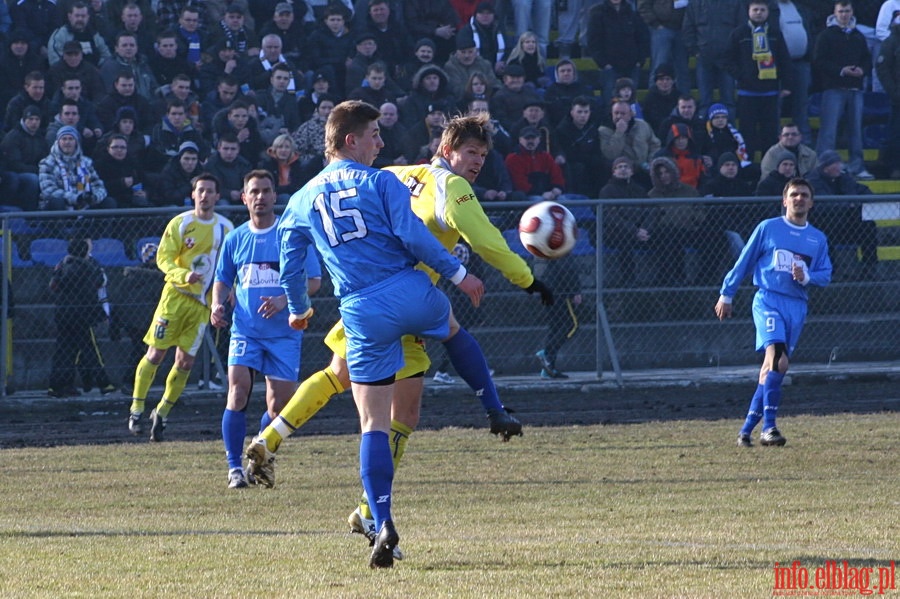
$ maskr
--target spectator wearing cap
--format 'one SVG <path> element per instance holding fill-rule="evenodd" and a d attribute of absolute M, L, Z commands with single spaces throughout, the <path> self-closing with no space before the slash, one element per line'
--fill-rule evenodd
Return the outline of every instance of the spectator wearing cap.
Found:
<path fill-rule="evenodd" d="M 302 71 L 308 70 L 306 53 L 303 47 L 303 42 L 308 35 L 303 23 L 303 15 L 298 13 L 307 11 L 305 3 L 298 3 L 299 9 L 295 12 L 294 4 L 287 2 L 278 2 L 275 6 L 273 15 L 267 20 L 256 20 L 265 23 L 260 31 L 262 37 L 272 34 L 278 35 L 282 43 L 282 53 L 284 57 Z M 254 2 L 251 6 L 251 10 L 260 3 Z"/>
<path fill-rule="evenodd" d="M 410 92 L 398 105 L 400 109 L 401 122 L 409 129 L 422 122 L 430 111 L 429 106 L 437 105 L 447 114 L 452 106 L 456 104 L 456 99 L 449 85 L 449 78 L 443 69 L 435 65 L 422 67 L 413 78 L 413 86 Z"/>
<path fill-rule="evenodd" d="M 8 131 L 15 127 L 24 114 L 24 109 L 29 106 L 35 106 L 40 110 L 43 127 L 42 132 L 49 120 L 50 105 L 45 85 L 45 77 L 41 71 L 33 71 L 26 75 L 23 88 L 18 92 L 6 106 L 4 125 L 4 130 Z"/>
<path fill-rule="evenodd" d="M 793 177 L 797 176 L 797 158 L 795 154 L 787 150 L 779 149 L 773 151 L 772 161 L 775 166 L 758 184 L 756 190 L 755 195 L 760 196 L 781 196 L 785 186 Z"/>
<path fill-rule="evenodd" d="M 480 2 L 477 6 L 474 14 L 462 28 L 471 30 L 479 55 L 493 65 L 495 73 L 501 74 L 507 60 L 511 45 L 498 21 L 493 4 L 489 2 Z"/>
<path fill-rule="evenodd" d="M 355 49 L 346 68 L 346 74 L 344 83 L 346 92 L 348 92 L 358 87 L 364 83 L 368 66 L 377 61 L 381 61 L 381 57 L 375 36 L 370 32 L 364 31 L 359 33 L 354 34 L 354 41 Z"/>
<path fill-rule="evenodd" d="M 453 104 L 438 101 L 427 105 L 425 117 L 420 121 L 407 128 L 407 132 L 403 146 L 405 155 L 413 162 L 420 156 L 423 147 L 427 146 L 434 137 L 439 137 L 445 124 L 450 117 Z"/>
<path fill-rule="evenodd" d="M 537 150 L 540 142 L 540 133 L 536 128 L 529 126 L 521 130 L 518 137 L 519 145 L 515 151 L 507 155 L 505 162 L 515 189 L 528 195 L 532 200 L 539 201 L 544 200 L 553 201 L 558 199 L 564 192 L 566 184 L 562 170 L 549 152 Z"/>
<path fill-rule="evenodd" d="M 874 278 L 878 261 L 877 252 L 877 230 L 875 221 L 862 219 L 860 196 L 871 195 L 871 191 L 868 187 L 858 182 L 856 176 L 849 172 L 839 154 L 834 150 L 827 150 L 818 154 L 817 167 L 806 177 L 816 196 L 850 196 L 849 201 L 818 201 L 816 207 L 816 226 L 827 235 L 832 253 L 839 246 L 852 246 L 860 250 L 862 266 L 861 273 L 864 278 Z"/>
<path fill-rule="evenodd" d="M 405 0 L 404 5 L 404 21 L 411 34 L 417 38 L 429 37 L 435 44 L 435 54 L 434 61 L 439 64 L 444 64 L 455 49 L 455 36 L 459 19 L 458 15 L 448 0 Z"/>
<path fill-rule="evenodd" d="M 211 59 L 203 63 L 200 68 L 199 75 L 201 94 L 207 94 L 214 89 L 221 77 L 230 76 L 243 87 L 242 94 L 251 92 L 248 82 L 248 70 L 246 61 L 239 59 L 231 40 L 222 39 L 210 48 Z"/>
<path fill-rule="evenodd" d="M 499 82 L 494 73 L 493 65 L 479 55 L 475 45 L 474 38 L 470 29 L 462 28 L 456 36 L 456 51 L 444 65 L 444 69 L 448 76 L 450 87 L 457 97 L 462 97 L 467 83 L 473 74 L 480 74 L 489 87 L 494 90 L 499 87 Z"/>
<path fill-rule="evenodd" d="M 439 66 L 434 62 L 435 50 L 435 43 L 429 38 L 421 38 L 414 43 L 413 57 L 399 66 L 397 72 L 397 82 L 400 87 L 406 91 L 413 90 L 413 79 L 416 73 L 422 68 L 428 66 Z"/>
<path fill-rule="evenodd" d="M 66 43 L 63 48 L 63 55 L 61 60 L 50 68 L 48 72 L 48 82 L 53 90 L 59 90 L 66 79 L 77 78 L 82 82 L 82 95 L 88 100 L 95 104 L 106 95 L 107 89 L 103 81 L 98 67 L 84 59 L 81 45 L 77 42 L 72 41 Z"/>
<path fill-rule="evenodd" d="M 657 65 L 655 76 L 644 99 L 641 103 L 645 121 L 656 131 L 664 119 L 669 116 L 676 107 L 681 94 L 675 84 L 673 67 L 668 64 Z"/>
<path fill-rule="evenodd" d="M 555 66 L 555 80 L 547 86 L 543 98 L 547 105 L 549 119 L 553 126 L 559 125 L 568 116 L 572 101 L 575 97 L 583 96 L 593 98 L 593 92 L 590 87 L 579 80 L 577 68 L 571 60 L 562 59 Z M 592 100 L 592 106 L 597 103 Z"/>
<path fill-rule="evenodd" d="M 301 122 L 308 120 L 315 113 L 320 98 L 326 95 L 335 98 L 337 97 L 330 94 L 331 83 L 325 71 L 317 71 L 312 74 L 311 89 L 309 92 L 298 99 L 298 111 Z"/>
<path fill-rule="evenodd" d="M 795 157 L 795 162 L 798 176 L 805 177 L 815 168 L 817 161 L 817 152 L 803 143 L 803 138 L 798 126 L 793 123 L 788 123 L 782 126 L 778 142 L 767 149 L 760 163 L 760 180 L 764 179 L 777 166 L 776 156 L 784 150 L 791 152 Z"/>
<path fill-rule="evenodd" d="M 145 183 L 141 164 L 135 158 L 128 155 L 128 142 L 124 135 L 115 134 L 106 139 L 106 144 L 100 147 L 95 155 L 95 167 L 106 187 L 108 194 L 116 203 L 118 208 L 143 208 L 152 206 Z"/>
<path fill-rule="evenodd" d="M 247 14 L 245 8 L 237 2 L 228 5 L 212 36 L 213 41 L 227 40 L 231 41 L 238 57 L 245 58 L 258 55 L 260 48 L 259 40 L 253 29 L 245 21 Z"/>
<path fill-rule="evenodd" d="M 550 140 L 550 133 L 553 128 L 547 117 L 546 104 L 540 99 L 534 99 L 527 102 L 524 106 L 520 117 L 513 123 L 509 129 L 509 133 L 513 139 L 518 139 L 520 131 L 526 127 L 531 126 L 538 130 L 541 135 L 540 142 L 537 149 L 541 151 L 548 151 Z"/>
<path fill-rule="evenodd" d="M 600 67 L 603 79 L 603 98 L 608 104 L 612 98 L 616 79 L 624 76 L 638 81 L 640 74 L 640 69 L 649 54 L 649 36 L 647 27 L 628 2 L 621 0 L 610 0 L 591 8 L 588 15 L 586 52 Z"/>
<path fill-rule="evenodd" d="M 107 197 L 106 188 L 93 165 L 93 161 L 82 153 L 80 145 L 80 137 L 75 127 L 65 126 L 58 130 L 57 137 L 48 154 L 39 164 L 40 198 L 40 210 L 81 210 L 91 208 L 116 208 L 115 201 Z"/>
<path fill-rule="evenodd" d="M 758 168 L 751 161 L 741 132 L 729 122 L 729 116 L 728 111 L 724 104 L 717 103 L 710 106 L 706 123 L 703 133 L 708 142 L 706 153 L 711 157 L 713 161 L 718 161 L 719 156 L 726 152 L 734 153 L 738 158 L 743 175 L 750 176 L 758 180 Z"/>
<path fill-rule="evenodd" d="M 794 86 L 790 67 L 791 59 L 781 31 L 769 18 L 768 0 L 750 0 L 748 9 L 749 21 L 733 30 L 726 51 L 725 64 L 729 74 L 735 79 L 737 92 L 737 120 L 746 142 L 748 152 L 751 157 L 758 151 L 763 152 L 778 135 L 780 99 L 791 94 Z"/>
<path fill-rule="evenodd" d="M 199 160 L 199 149 L 193 142 L 187 141 L 180 146 L 177 155 L 171 159 L 163 169 L 159 178 L 158 186 L 155 194 L 151 196 L 159 206 L 183 206 L 191 204 L 192 179 L 202 172 Z"/>
<path fill-rule="evenodd" d="M 635 175 L 642 184 L 649 181 L 648 177 L 650 160 L 659 150 L 661 146 L 660 142 L 647 122 L 635 118 L 631 109 L 630 104 L 624 101 L 614 101 L 611 107 L 611 122 L 607 125 L 600 125 L 599 130 L 601 151 L 608 161 L 612 161 L 621 156 L 628 157 L 635 166 Z"/>
<path fill-rule="evenodd" d="M 889 131 L 882 156 L 882 160 L 889 169 L 889 178 L 894 179 L 900 179 L 900 6 L 892 12 L 889 36 L 882 42 L 879 56 L 877 57 L 875 69 L 879 80 L 890 100 L 891 106 L 891 112 L 889 120 Z"/>
<path fill-rule="evenodd" d="M 569 115 L 554 129 L 550 139 L 550 149 L 557 163 L 562 167 L 569 191 L 593 198 L 607 180 L 609 171 L 609 161 L 605 160 L 600 149 L 600 139 L 596 123 L 592 118 L 592 102 L 588 96 L 578 96 L 572 100 Z"/>
<path fill-rule="evenodd" d="M 661 64 L 673 65 L 677 75 L 677 79 L 684 89 L 690 89 L 690 73 L 688 65 L 688 54 L 682 35 L 682 28 L 685 10 L 689 0 L 638 0 L 637 5 L 638 12 L 646 24 L 650 32 L 650 48 L 651 54 L 650 81 L 654 81 L 657 68 Z"/>
<path fill-rule="evenodd" d="M 0 197 L 3 205 L 10 205 L 23 210 L 37 210 L 40 190 L 38 175 L 38 163 L 49 153 L 49 145 L 40 133 L 41 125 L 40 110 L 35 106 L 29 106 L 24 109 L 22 117 L 16 127 L 7 132 L 0 143 Z"/>
<path fill-rule="evenodd" d="M 33 105 L 24 109 L 22 117 L 16 127 L 7 132 L 0 143 L 0 153 L 6 170 L 17 174 L 26 179 L 30 179 L 33 189 L 40 189 L 37 177 L 39 163 L 49 152 L 50 147 L 45 138 L 41 133 L 41 110 Z M 34 193 L 30 201 L 19 206 L 24 209 L 31 210 L 37 209 L 37 193 Z M 15 202 L 15 198 L 9 196 L 7 202 L 11 201 Z"/>
<path fill-rule="evenodd" d="M 520 115 L 526 104 L 540 99 L 533 86 L 525 83 L 525 72 L 523 66 L 516 64 L 509 64 L 502 74 L 502 86 L 492 97 L 490 101 L 490 114 L 499 121 L 505 129 L 509 130 Z"/>
<path fill-rule="evenodd" d="M 326 8 L 322 20 L 310 34 L 307 44 L 309 49 L 310 65 L 313 69 L 322 71 L 326 73 L 332 85 L 331 93 L 341 98 L 345 97 L 346 64 L 354 49 L 354 38 L 347 26 L 345 18 L 346 13 L 343 6 L 335 4 L 329 4 Z"/>
<path fill-rule="evenodd" d="M 280 64 L 287 68 L 289 76 L 286 91 L 295 96 L 297 92 L 305 88 L 305 80 L 302 73 L 283 53 L 283 44 L 281 38 L 275 34 L 267 34 L 261 40 L 262 48 L 258 56 L 247 58 L 247 82 L 252 90 L 265 90 L 270 84 L 273 67 Z"/>
<path fill-rule="evenodd" d="M 413 53 L 412 42 L 409 31 L 401 21 L 402 13 L 399 9 L 402 4 L 398 4 L 398 10 L 393 9 L 389 0 L 361 0 L 354 16 L 353 29 L 357 32 L 365 31 L 373 35 L 377 45 L 379 58 L 388 66 L 388 75 L 393 79 L 399 76 L 399 69 Z"/>
<path fill-rule="evenodd" d="M 545 76 L 546 62 L 540 48 L 537 35 L 529 30 L 519 35 L 518 41 L 511 50 L 507 62 L 507 67 L 511 65 L 520 65 L 524 70 L 526 83 L 544 89 L 549 82 Z"/>
<path fill-rule="evenodd" d="M 61 60 L 65 43 L 69 41 L 76 41 L 81 45 L 85 60 L 97 66 L 111 56 L 110 49 L 101 34 L 90 24 L 90 10 L 87 4 L 78 0 L 71 4 L 67 16 L 67 22 L 52 33 L 47 43 L 47 55 L 49 63 L 52 67 Z"/>
<path fill-rule="evenodd" d="M 113 56 L 103 62 L 100 68 L 101 76 L 108 89 L 112 87 L 113 82 L 120 72 L 128 71 L 134 75 L 136 93 L 148 100 L 152 100 L 159 84 L 146 58 L 138 52 L 137 38 L 134 34 L 127 32 L 121 32 L 115 36 L 114 52 Z"/>
<path fill-rule="evenodd" d="M 38 70 L 44 72 L 46 71 L 46 62 L 39 54 L 37 50 L 30 42 L 30 37 L 24 29 L 16 29 L 11 33 L 7 47 L 8 51 L 0 55 L 0 105 L 5 106 L 16 92 L 21 89 L 24 84 L 25 76 L 30 72 Z"/>

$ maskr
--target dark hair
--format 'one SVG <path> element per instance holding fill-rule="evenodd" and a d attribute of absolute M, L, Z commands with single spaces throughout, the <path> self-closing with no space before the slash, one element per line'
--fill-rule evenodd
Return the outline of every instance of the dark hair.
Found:
<path fill-rule="evenodd" d="M 186 109 L 186 104 L 179 98 L 173 98 L 166 101 L 166 113 L 168 113 L 170 109 L 174 107 L 178 107 Z"/>
<path fill-rule="evenodd" d="M 73 256 L 81 258 L 86 258 L 89 250 L 87 238 L 80 237 L 78 238 L 74 238 L 69 241 L 67 248 L 67 253 Z"/>
<path fill-rule="evenodd" d="M 571 102 L 571 106 L 582 106 L 586 105 L 591 106 L 592 104 L 591 100 L 586 96 L 580 95 L 573 98 Z"/>
<path fill-rule="evenodd" d="M 278 62 L 272 66 L 271 71 L 274 74 L 275 71 L 283 71 L 292 74 L 292 71 L 288 64 L 284 62 Z"/>
<path fill-rule="evenodd" d="M 243 185 L 246 186 L 251 179 L 258 178 L 264 178 L 269 180 L 274 187 L 275 181 L 274 176 L 269 170 L 265 169 L 254 169 L 245 174 L 243 178 Z"/>
<path fill-rule="evenodd" d="M 24 79 L 24 85 L 26 86 L 30 83 L 37 81 L 45 81 L 45 76 L 43 72 L 35 70 L 27 73 Z"/>
<path fill-rule="evenodd" d="M 789 188 L 793 187 L 804 186 L 809 190 L 810 194 L 810 199 L 814 199 L 814 190 L 812 185 L 806 178 L 802 177 L 794 177 L 787 182 L 784 187 L 782 196 L 785 197 Z"/>
<path fill-rule="evenodd" d="M 192 190 L 196 189 L 199 182 L 204 181 L 209 181 L 214 182 L 215 190 L 218 194 L 220 187 L 220 183 L 217 177 L 213 174 L 207 171 L 205 171 L 195 177 L 191 180 Z"/>
<path fill-rule="evenodd" d="M 216 144 L 217 148 L 222 142 L 229 143 L 240 144 L 236 134 L 232 131 L 228 131 L 219 136 Z"/>
<path fill-rule="evenodd" d="M 114 41 L 114 47 L 117 46 L 121 38 L 125 37 L 129 37 L 134 38 L 135 42 L 137 42 L 137 34 L 123 30 L 116 34 Z"/>
<path fill-rule="evenodd" d="M 69 98 L 66 98 L 61 101 L 60 106 L 60 110 L 59 114 L 61 114 L 62 108 L 64 106 L 74 106 L 78 109 L 79 105 L 77 101 Z M 80 114 L 80 110 L 79 108 L 79 112 Z"/>

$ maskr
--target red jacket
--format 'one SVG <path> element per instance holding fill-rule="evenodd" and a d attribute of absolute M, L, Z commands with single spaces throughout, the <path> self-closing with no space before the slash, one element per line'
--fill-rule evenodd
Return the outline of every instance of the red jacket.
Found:
<path fill-rule="evenodd" d="M 530 195 L 539 195 L 556 187 L 565 191 L 565 181 L 563 172 L 551 154 L 545 151 L 528 152 L 520 144 L 516 151 L 507 155 L 505 163 L 510 174 L 514 188 Z"/>

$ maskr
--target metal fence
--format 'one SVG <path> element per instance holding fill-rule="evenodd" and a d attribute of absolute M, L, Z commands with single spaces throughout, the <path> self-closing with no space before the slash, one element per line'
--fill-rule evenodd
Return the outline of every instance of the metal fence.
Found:
<path fill-rule="evenodd" d="M 722 324 L 712 314 L 721 281 L 756 222 L 780 211 L 780 198 L 694 198 L 673 200 L 589 200 L 569 203 L 579 220 L 579 241 L 571 256 L 553 263 L 532 262 L 538 276 L 550 280 L 562 297 L 580 292 L 583 302 L 573 308 L 579 327 L 561 348 L 557 365 L 562 370 L 603 372 L 656 367 L 690 367 L 756 363 L 750 302 L 754 289 L 749 277 L 735 299 L 735 317 Z M 46 389 L 56 338 L 54 297 L 48 286 L 54 265 L 64 256 L 68 238 L 83 236 L 94 239 L 93 255 L 106 271 L 113 318 L 96 324 L 95 332 L 111 381 L 128 387 L 163 281 L 155 265 L 141 263 L 141 247 L 158 240 L 168 220 L 180 210 L 174 208 L 80 213 L 0 213 L 3 237 L 2 256 L 6 276 L 2 285 L 3 350 L 7 389 Z M 896 359 L 900 352 L 900 196 L 865 196 L 857 198 L 817 198 L 810 221 L 829 235 L 835 271 L 831 286 L 812 290 L 808 322 L 793 360 L 811 362 Z M 453 288 L 447 289 L 458 317 L 482 345 L 491 367 L 500 374 L 538 373 L 541 369 L 534 353 L 543 347 L 548 328 L 546 312 L 537 299 L 510 284 L 497 272 L 471 254 L 469 267 L 485 280 L 489 293 L 477 311 Z M 324 367 L 330 357 L 321 339 L 339 315 L 327 273 L 322 289 L 314 301 L 317 311 L 304 340 L 302 374 Z M 515 250 L 524 254 L 514 227 L 526 203 L 484 204 L 486 210 Z M 213 354 L 223 354 L 228 343 L 212 334 L 191 380 L 209 380 L 217 369 Z M 431 343 L 428 348 L 436 367 L 445 369 L 446 357 L 439 343 Z M 247 219 L 243 206 L 220 209 L 237 224 Z M 646 240 L 636 234 L 639 227 L 647 230 Z"/>

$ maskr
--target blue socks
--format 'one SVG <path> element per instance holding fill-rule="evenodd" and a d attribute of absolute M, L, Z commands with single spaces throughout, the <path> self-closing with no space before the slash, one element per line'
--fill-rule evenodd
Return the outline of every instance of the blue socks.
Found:
<path fill-rule="evenodd" d="M 246 433 L 246 412 L 227 409 L 223 412 L 222 423 L 222 437 L 229 469 L 242 468 L 242 462 L 243 446 Z"/>
<path fill-rule="evenodd" d="M 263 413 L 260 419 L 260 424 L 259 433 L 261 434 L 269 425 L 273 420 L 270 416 L 267 408 Z"/>
<path fill-rule="evenodd" d="M 453 367 L 457 372 L 475 392 L 486 411 L 497 410 L 503 410 L 503 406 L 500 400 L 493 381 L 484 355 L 478 343 L 464 328 L 460 328 L 457 334 L 443 343 Z"/>
<path fill-rule="evenodd" d="M 745 422 L 740 432 L 743 435 L 750 435 L 755 427 L 763 417 L 763 401 L 764 385 L 759 384 L 752 398 Z"/>
<path fill-rule="evenodd" d="M 360 445 L 360 475 L 376 525 L 376 532 L 380 531 L 385 520 L 391 519 L 391 493 L 394 470 L 388 433 L 380 431 L 371 431 L 362 434 Z"/>
<path fill-rule="evenodd" d="M 775 371 L 770 371 L 767 375 L 764 386 L 763 401 L 763 431 L 767 430 L 776 426 L 777 411 L 780 403 L 782 393 L 781 384 L 785 375 Z"/>

